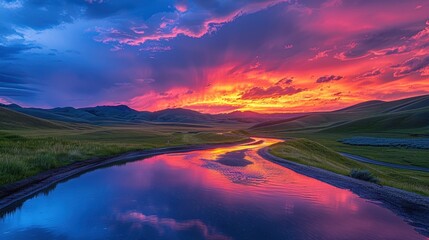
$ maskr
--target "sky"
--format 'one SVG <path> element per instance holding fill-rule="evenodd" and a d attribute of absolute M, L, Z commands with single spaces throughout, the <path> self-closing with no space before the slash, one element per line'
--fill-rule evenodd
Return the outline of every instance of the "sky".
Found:
<path fill-rule="evenodd" d="M 50 108 L 67 106 L 80 107 L 125 104 L 135 109 L 154 111 L 167 108 L 186 108 L 208 113 L 218 113 L 235 111 L 282 112 L 327 111 L 374 99 L 391 100 L 420 95 L 429 94 L 429 1 L 424 0 L 240 0 L 52 0 L 0 0 L 0 103 L 15 103 L 25 106 Z"/>

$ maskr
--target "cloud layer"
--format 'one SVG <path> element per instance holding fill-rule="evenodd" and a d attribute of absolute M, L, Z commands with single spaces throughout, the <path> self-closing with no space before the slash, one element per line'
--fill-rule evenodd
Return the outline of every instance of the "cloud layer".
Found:
<path fill-rule="evenodd" d="M 68 106 L 86 106 L 104 104 L 128 104 L 137 109 L 157 110 L 168 107 L 183 107 L 210 112 L 221 112 L 237 110 L 252 110 L 269 112 L 286 111 L 309 111 L 334 109 L 358 102 L 377 98 L 387 100 L 429 93 L 429 4 L 423 0 L 382 0 L 378 1 L 304 0 L 293 1 L 271 0 L 244 0 L 240 1 L 198 0 L 135 1 L 71 0 L 46 1 L 24 0 L 0 0 L 0 98 L 2 102 L 16 102 L 20 104 L 45 107 Z"/>

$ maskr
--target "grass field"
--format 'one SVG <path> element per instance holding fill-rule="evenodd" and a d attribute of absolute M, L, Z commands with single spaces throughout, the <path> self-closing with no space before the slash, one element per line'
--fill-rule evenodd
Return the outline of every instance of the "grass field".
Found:
<path fill-rule="evenodd" d="M 340 155 L 334 150 L 319 143 L 306 139 L 298 138 L 296 139 L 292 139 L 285 142 L 276 144 L 270 147 L 270 153 L 276 156 L 299 163 L 324 169 L 343 175 L 349 175 L 352 169 L 364 169 L 368 170 L 380 180 L 380 184 L 394 187 L 405 190 L 414 192 L 425 195 L 429 195 L 429 173 L 414 171 L 394 169 L 375 165 L 362 163 L 351 160 Z"/>
<path fill-rule="evenodd" d="M 339 140 L 355 136 L 350 134 L 341 134 L 313 133 L 311 134 L 292 134 L 289 136 L 307 138 L 322 144 L 338 152 L 344 152 L 353 154 L 384 162 L 400 164 L 404 165 L 425 167 L 429 168 L 429 149 L 417 149 L 401 147 L 367 146 L 360 146 L 341 143 Z M 383 136 L 394 137 L 395 135 L 376 133 L 378 134 L 368 133 L 362 136 Z"/>
<path fill-rule="evenodd" d="M 392 163 L 424 167 L 429 167 L 429 149 L 418 149 L 396 146 L 362 146 L 343 144 L 339 140 L 356 137 L 395 138 L 411 141 L 429 136 L 429 95 L 388 102 L 376 101 L 366 102 L 336 111 L 310 114 L 304 117 L 286 120 L 282 122 L 265 122 L 252 127 L 248 129 L 251 135 L 284 138 L 306 138 L 324 145 L 338 152 L 344 152 L 365 157 L 376 160 Z"/>
<path fill-rule="evenodd" d="M 93 127 L 82 130 L 54 129 L 23 129 L 4 131 L 0 131 L 0 185 L 14 182 L 41 172 L 69 164 L 76 161 L 80 161 L 95 157 L 102 157 L 109 156 L 135 150 L 141 150 L 160 147 L 183 145 L 235 142 L 247 138 L 242 135 L 236 134 L 229 132 L 222 134 L 217 134 L 218 129 L 212 129 L 211 131 L 199 132 L 194 130 L 190 132 L 189 128 L 169 127 L 164 127 L 150 128 L 142 126 L 129 126 L 127 127 Z"/>

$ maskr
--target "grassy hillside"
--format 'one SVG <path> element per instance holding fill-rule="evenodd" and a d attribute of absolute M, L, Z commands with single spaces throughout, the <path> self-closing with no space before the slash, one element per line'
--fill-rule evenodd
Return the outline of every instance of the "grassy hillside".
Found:
<path fill-rule="evenodd" d="M 1 107 L 0 108 L 0 129 L 29 129 L 33 128 L 40 129 L 66 129 L 67 126 L 57 123 L 46 120 L 41 119 L 24 114 L 20 113 Z"/>
<path fill-rule="evenodd" d="M 337 126 L 326 128 L 321 131 L 328 132 L 387 132 L 391 131 L 391 132 L 403 129 L 405 130 L 410 129 L 420 129 L 425 133 L 425 128 L 429 128 L 429 107 L 421 108 L 423 109 L 405 111 L 397 113 L 392 113 L 384 114 L 372 117 L 368 117 L 352 121 Z"/>
<path fill-rule="evenodd" d="M 394 101 L 387 102 L 381 101 L 370 101 L 362 103 L 336 111 L 337 112 L 364 112 L 376 114 L 379 113 L 391 113 L 405 111 L 414 110 L 422 108 L 429 106 L 429 95 L 419 96 L 415 97 L 402 99 Z"/>
<path fill-rule="evenodd" d="M 406 138 L 412 139 L 429 136 L 429 96 L 421 96 L 391 102 L 375 101 L 366 102 L 333 112 L 319 113 L 315 113 L 302 117 L 281 122 L 276 122 L 270 121 L 256 125 L 248 129 L 250 135 L 284 138 L 306 138 L 324 145 L 335 151 L 349 153 L 381 161 L 399 164 L 425 167 L 429 167 L 429 150 L 390 146 L 389 147 L 371 146 L 354 146 L 341 143 L 339 140 L 356 136 L 365 137 Z"/>
<path fill-rule="evenodd" d="M 230 133 L 231 129 L 226 129 L 221 125 L 213 126 L 209 128 L 183 126 L 179 124 L 131 124 L 116 126 L 101 126 L 78 123 L 64 123 L 45 120 L 30 116 L 0 107 L 0 185 L 17 181 L 44 171 L 91 158 L 109 156 L 129 151 L 171 146 L 197 144 L 223 143 L 244 140 L 245 136 L 238 134 Z M 217 134 L 220 132 L 225 134 Z"/>
<path fill-rule="evenodd" d="M 66 165 L 76 161 L 80 161 L 95 157 L 104 157 L 135 150 L 141 150 L 162 147 L 195 144 L 235 142 L 245 139 L 246 137 L 232 133 L 218 134 L 214 132 L 185 132 L 182 128 L 180 132 L 175 132 L 170 129 L 164 129 L 158 128 L 156 132 L 152 128 L 129 127 L 118 127 L 110 128 L 106 127 L 100 128 L 81 130 L 39 130 L 0 131 L 0 185 L 13 182 L 36 174 L 51 169 Z"/>
<path fill-rule="evenodd" d="M 401 147 L 388 147 L 366 146 L 357 146 L 345 144 L 339 141 L 340 140 L 361 135 L 349 134 L 324 134 L 318 133 L 316 134 L 298 134 L 293 136 L 298 137 L 305 137 L 314 141 L 316 141 L 338 152 L 344 152 L 386 162 L 405 165 L 416 166 L 429 168 L 429 160 L 427 156 L 429 155 L 429 150 L 425 149 L 417 149 Z M 409 134 L 389 134 L 367 133 L 363 136 L 378 137 L 383 136 L 391 138 L 409 138 Z"/>
<path fill-rule="evenodd" d="M 276 144 L 270 147 L 270 153 L 281 158 L 282 158 L 302 164 L 320 168 L 344 175 L 349 175 L 352 169 L 364 169 L 368 170 L 380 180 L 380 184 L 394 187 L 426 195 L 429 195 L 429 173 L 414 171 L 395 169 L 357 162 L 351 160 L 340 155 L 333 150 L 316 142 L 306 139 L 294 139 L 285 142 Z"/>
<path fill-rule="evenodd" d="M 252 131 L 264 133 L 285 132 L 384 132 L 393 132 L 404 129 L 413 132 L 413 129 L 429 133 L 429 96 L 422 96 L 390 102 L 372 101 L 363 103 L 333 112 L 313 113 L 303 117 L 281 121 L 269 121 L 255 125 L 249 129 Z"/>
<path fill-rule="evenodd" d="M 344 175 L 347 175 L 351 169 L 356 168 L 364 168 L 365 166 L 361 163 L 351 160 L 340 155 L 336 152 L 316 142 L 306 139 L 295 139 L 273 145 L 270 149 L 270 152 L 275 155 L 286 158 L 295 162 L 320 168 L 326 169 L 330 171 Z"/>

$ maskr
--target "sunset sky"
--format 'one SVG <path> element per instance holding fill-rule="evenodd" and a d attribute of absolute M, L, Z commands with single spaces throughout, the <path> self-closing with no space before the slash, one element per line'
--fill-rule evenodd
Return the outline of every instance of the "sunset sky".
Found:
<path fill-rule="evenodd" d="M 138 110 L 156 110 L 179 107 L 212 113 L 248 110 L 263 112 L 294 112 L 331 110 L 372 99 L 391 100 L 418 95 L 429 94 L 429 0 L 295 0 L 291 1 L 267 0 L 80 0 L 0 0 L 0 102 L 38 107 L 85 106 L 126 104 Z"/>

